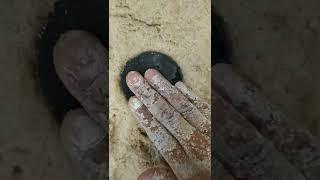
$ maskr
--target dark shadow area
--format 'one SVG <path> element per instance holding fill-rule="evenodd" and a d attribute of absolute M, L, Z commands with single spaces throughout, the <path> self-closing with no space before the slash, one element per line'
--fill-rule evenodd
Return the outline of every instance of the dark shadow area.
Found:
<path fill-rule="evenodd" d="M 220 16 L 213 10 L 212 19 L 212 54 L 213 52 L 212 59 L 212 65 L 214 65 L 218 63 L 230 63 L 231 56 L 232 54 L 232 50 L 230 40 L 228 36 L 227 37 L 228 33 L 227 26 L 224 21 L 222 17 Z"/>
<path fill-rule="evenodd" d="M 173 84 L 177 82 L 182 80 L 183 78 L 180 68 L 176 62 L 170 57 L 169 56 L 159 52 L 149 51 L 142 53 L 135 57 L 131 59 L 127 62 L 121 75 L 120 85 L 124 94 L 128 98 L 134 95 L 130 90 L 126 83 L 126 75 L 131 71 L 138 71 L 140 74 L 144 75 L 145 71 L 149 69 L 150 68 L 156 69 L 169 81 Z"/>
<path fill-rule="evenodd" d="M 82 30 L 90 32 L 96 35 L 106 48 L 108 48 L 108 1 L 94 0 L 62 0 L 55 3 L 54 11 L 48 14 L 47 24 L 42 29 L 37 40 L 38 60 L 38 67 L 37 69 L 39 82 L 44 95 L 46 97 L 51 110 L 57 119 L 61 121 L 63 117 L 69 110 L 77 108 L 81 106 L 77 100 L 73 97 L 70 94 L 66 89 L 61 81 L 58 77 L 55 71 L 53 61 L 53 51 L 56 41 L 59 39 L 60 35 L 69 30 Z"/>
<path fill-rule="evenodd" d="M 319 81 L 318 71 L 320 54 L 318 50 L 320 25 L 318 9 L 319 1 L 310 1 L 306 2 L 301 0 L 293 1 L 267 1 L 242 0 L 238 1 L 215 1 L 215 6 L 213 10 L 212 35 L 213 52 L 212 71 L 212 95 L 213 103 L 212 116 L 214 121 L 213 152 L 214 163 L 213 167 L 214 179 L 227 180 L 245 179 L 250 180 L 262 179 L 267 180 L 318 180 L 320 176 L 319 105 L 319 92 L 320 86 L 315 82 Z"/>

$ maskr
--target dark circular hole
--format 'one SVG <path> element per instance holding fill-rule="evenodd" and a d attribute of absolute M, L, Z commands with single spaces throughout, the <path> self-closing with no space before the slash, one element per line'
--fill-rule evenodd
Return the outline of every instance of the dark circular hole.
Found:
<path fill-rule="evenodd" d="M 130 90 L 127 85 L 126 82 L 126 75 L 131 71 L 138 71 L 140 74 L 144 75 L 145 71 L 149 69 L 150 68 L 156 69 L 168 80 L 173 84 L 174 84 L 179 81 L 181 81 L 183 77 L 180 68 L 176 62 L 169 56 L 159 52 L 152 51 L 148 51 L 142 53 L 135 57 L 129 60 L 125 66 L 123 71 L 121 74 L 120 84 L 123 92 L 127 98 L 128 98 L 134 95 Z"/>

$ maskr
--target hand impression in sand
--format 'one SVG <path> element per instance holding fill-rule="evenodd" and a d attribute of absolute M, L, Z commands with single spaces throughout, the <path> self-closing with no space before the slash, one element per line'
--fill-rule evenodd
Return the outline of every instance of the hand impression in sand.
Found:
<path fill-rule="evenodd" d="M 128 86 L 135 95 L 129 99 L 129 107 L 149 137 L 170 167 L 156 167 L 148 170 L 141 174 L 138 179 L 142 180 L 161 179 L 171 180 L 172 179 L 190 180 L 203 179 L 201 180 L 210 179 L 211 159 L 211 105 L 203 101 L 181 82 L 178 82 L 174 85 L 170 84 L 157 70 L 150 69 L 145 72 L 144 77 L 137 72 L 133 71 L 128 73 L 126 79 Z"/>

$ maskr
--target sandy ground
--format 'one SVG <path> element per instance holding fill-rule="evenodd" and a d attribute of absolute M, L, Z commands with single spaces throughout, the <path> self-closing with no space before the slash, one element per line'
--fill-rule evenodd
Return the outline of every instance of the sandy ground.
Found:
<path fill-rule="evenodd" d="M 144 51 L 153 50 L 163 52 L 173 57 L 181 67 L 184 78 L 184 82 L 192 88 L 197 94 L 205 99 L 209 102 L 211 95 L 210 86 L 211 74 L 210 70 L 211 55 L 210 51 L 211 47 L 211 23 L 210 17 L 211 11 L 210 4 L 210 0 L 202 0 L 198 1 L 186 0 L 165 0 L 161 1 L 155 0 L 111 0 L 109 4 L 110 8 L 110 29 L 109 33 L 110 41 L 109 78 L 109 93 L 110 118 L 109 122 L 110 136 L 110 152 L 109 156 L 110 160 L 110 174 L 112 180 L 123 180 L 121 179 L 134 180 L 145 169 L 159 163 L 151 154 L 155 152 L 148 139 L 141 134 L 136 121 L 127 108 L 127 102 L 120 89 L 119 84 L 120 73 L 126 61 Z"/>
<path fill-rule="evenodd" d="M 263 93 L 268 97 L 293 119 L 297 121 L 309 129 L 316 135 L 320 135 L 320 61 L 320 53 L 319 49 L 320 45 L 320 12 L 319 14 L 320 1 L 314 0 L 305 1 L 303 0 L 286 0 L 282 1 L 270 0 L 259 1 L 251 0 L 241 0 L 237 1 L 227 0 L 216 0 L 217 11 L 224 17 L 229 27 L 234 48 L 234 58 L 231 60 L 240 68 L 255 82 L 259 85 Z"/>
<path fill-rule="evenodd" d="M 131 0 L 111 0 L 110 5 L 110 109 L 111 164 L 114 168 L 111 171 L 113 179 L 121 179 L 132 175 L 130 179 L 134 179 L 143 169 L 152 165 L 151 156 L 147 156 L 147 151 L 153 151 L 152 147 L 139 131 L 136 123 L 126 107 L 126 101 L 119 89 L 119 74 L 126 60 L 145 50 L 156 50 L 164 52 L 172 56 L 179 63 L 185 76 L 184 81 L 200 95 L 209 101 L 210 97 L 209 79 L 210 73 L 209 65 L 210 55 L 210 2 L 206 0 L 198 1 L 185 0 L 181 1 Z M 320 99 L 320 73 L 318 69 L 320 62 L 319 40 L 320 16 L 317 8 L 320 4 L 318 0 L 310 0 L 307 4 L 304 0 L 280 1 L 270 0 L 266 1 L 242 0 L 237 1 L 225 0 L 216 0 L 217 11 L 223 15 L 229 25 L 234 46 L 235 56 L 232 61 L 261 87 L 262 92 L 294 119 L 310 129 L 314 134 L 319 135 Z M 78 179 L 72 171 L 71 166 L 61 146 L 58 134 L 58 129 L 48 110 L 32 75 L 35 58 L 33 39 L 37 34 L 36 27 L 45 20 L 48 10 L 52 8 L 53 0 L 1 0 L 0 8 L 0 81 L 5 84 L 0 87 L 0 112 L 1 116 L 0 127 L 0 179 L 27 179 L 43 180 L 58 179 L 67 180 Z M 125 168 L 127 173 L 123 172 Z"/>
<path fill-rule="evenodd" d="M 66 154 L 61 146 L 60 138 L 58 132 L 58 128 L 53 119 L 37 85 L 33 75 L 34 71 L 35 54 L 34 49 L 34 40 L 41 23 L 45 22 L 48 11 L 52 9 L 53 0 L 2 0 L 0 3 L 0 81 L 2 84 L 0 87 L 0 149 L 0 180 L 68 180 L 79 179 L 73 171 L 69 162 Z"/>

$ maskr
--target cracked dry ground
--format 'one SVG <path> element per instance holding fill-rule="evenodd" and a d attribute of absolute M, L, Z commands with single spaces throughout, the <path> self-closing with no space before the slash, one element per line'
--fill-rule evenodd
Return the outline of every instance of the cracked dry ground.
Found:
<path fill-rule="evenodd" d="M 109 16 L 122 18 L 127 19 L 129 19 L 129 21 L 136 22 L 142 25 L 145 25 L 151 27 L 159 27 L 162 25 L 159 23 L 147 22 L 147 21 L 137 18 L 132 14 L 128 13 L 123 13 L 125 14 L 113 14 Z"/>

